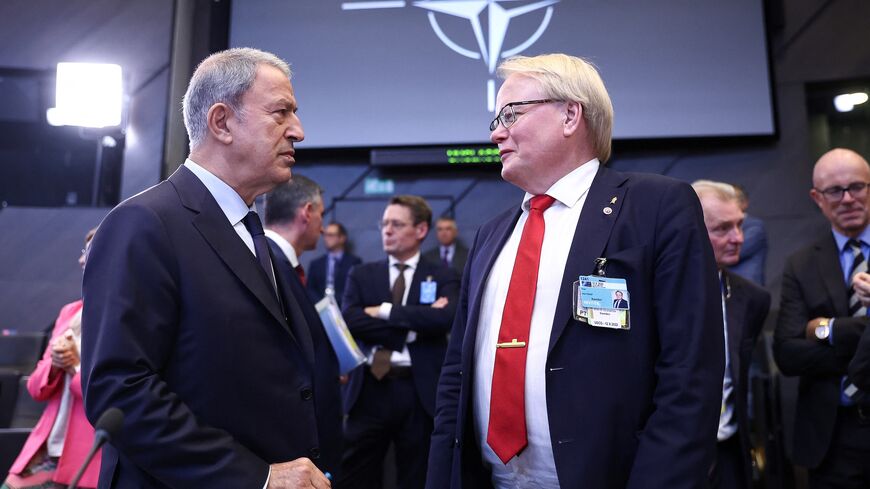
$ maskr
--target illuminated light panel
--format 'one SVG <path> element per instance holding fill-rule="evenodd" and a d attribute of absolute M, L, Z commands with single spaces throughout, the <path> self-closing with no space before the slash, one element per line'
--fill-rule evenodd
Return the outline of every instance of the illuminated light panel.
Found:
<path fill-rule="evenodd" d="M 120 126 L 122 120 L 122 105 L 123 101 L 122 80 L 122 70 L 119 65 L 111 64 L 81 63 L 57 63 L 56 107 L 48 110 L 47 115 L 48 122 L 53 125 L 63 125 L 96 128 Z"/>

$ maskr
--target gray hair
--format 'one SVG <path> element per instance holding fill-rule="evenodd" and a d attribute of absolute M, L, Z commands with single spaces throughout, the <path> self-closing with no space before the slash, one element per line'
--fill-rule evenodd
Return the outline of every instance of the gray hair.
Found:
<path fill-rule="evenodd" d="M 699 198 L 701 198 L 706 195 L 711 195 L 725 202 L 733 201 L 739 203 L 739 196 L 733 185 L 727 183 L 709 180 L 697 180 L 690 185 L 692 186 Z"/>
<path fill-rule="evenodd" d="M 204 141 L 207 131 L 207 114 L 211 107 L 218 103 L 223 103 L 230 107 L 241 118 L 245 117 L 240 107 L 242 96 L 253 84 L 259 65 L 263 64 L 279 69 L 290 79 L 292 74 L 287 63 L 274 54 L 251 48 L 234 48 L 212 54 L 199 64 L 192 77 L 182 102 L 182 108 L 184 120 L 190 142 L 190 149 L 194 150 Z"/>
<path fill-rule="evenodd" d="M 608 93 L 600 76 L 594 65 L 585 59 L 563 54 L 546 54 L 532 57 L 517 56 L 507 59 L 498 67 L 498 74 L 503 80 L 514 74 L 527 76 L 539 82 L 547 98 L 563 101 L 578 102 L 581 106 L 593 147 L 597 157 L 604 164 L 611 156 L 611 143 L 614 112 Z"/>
<path fill-rule="evenodd" d="M 290 181 L 278 186 L 266 195 L 264 221 L 267 226 L 274 225 L 287 224 L 295 220 L 301 208 L 309 203 L 313 205 L 322 202 L 323 189 L 314 181 L 302 175 L 294 173 Z"/>

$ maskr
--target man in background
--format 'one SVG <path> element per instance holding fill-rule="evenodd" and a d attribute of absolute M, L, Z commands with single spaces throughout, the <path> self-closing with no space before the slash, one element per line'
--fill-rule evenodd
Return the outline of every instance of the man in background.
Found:
<path fill-rule="evenodd" d="M 291 269 L 304 287 L 306 283 L 306 273 L 299 260 L 303 252 L 315 249 L 322 231 L 322 221 L 324 209 L 322 196 L 323 190 L 319 185 L 309 178 L 296 174 L 290 181 L 277 187 L 266 196 L 265 213 L 266 236 L 280 252 L 274 255 Z"/>
<path fill-rule="evenodd" d="M 734 185 L 740 208 L 744 214 L 743 232 L 744 240 L 739 261 L 733 265 L 728 267 L 730 271 L 750 280 L 763 287 L 766 259 L 768 248 L 767 234 L 763 220 L 748 213 L 749 203 L 748 195 L 740 186 Z"/>
<path fill-rule="evenodd" d="M 461 242 L 457 240 L 458 230 L 455 219 L 448 217 L 440 217 L 436 223 L 436 237 L 440 246 L 431 249 L 424 253 L 424 258 L 434 263 L 440 263 L 444 266 L 449 267 L 461 274 L 465 266 L 468 255 L 468 250 Z"/>
<path fill-rule="evenodd" d="M 346 422 L 345 427 L 345 450 L 338 487 L 381 489 L 384 457 L 390 442 L 395 443 L 397 482 L 400 489 L 422 488 L 425 482 L 428 451 L 433 422 L 436 388 L 447 344 L 447 335 L 455 312 L 459 286 L 458 275 L 452 270 L 421 258 L 420 247 L 428 232 L 431 221 L 431 209 L 424 199 L 417 196 L 401 195 L 391 198 L 383 214 L 381 232 L 386 259 L 355 266 L 351 271 L 344 297 L 344 317 L 353 336 L 368 353 L 367 363 L 352 371 L 345 393 Z"/>
<path fill-rule="evenodd" d="M 700 179 L 692 184 L 699 197 L 704 213 L 704 220 L 719 271 L 722 301 L 724 308 L 725 367 L 722 394 L 722 406 L 719 419 L 717 438 L 717 455 L 710 472 L 710 487 L 714 489 L 750 489 L 752 485 L 751 447 L 748 403 L 749 381 L 749 369 L 755 344 L 769 310 L 770 294 L 759 286 L 727 269 L 739 261 L 744 240 L 742 229 L 744 217 L 735 188 L 729 184 Z"/>
<path fill-rule="evenodd" d="M 856 350 L 859 339 L 868 322 L 867 310 L 852 284 L 856 277 L 867 270 L 867 258 L 870 251 L 870 191 L 870 167 L 865 159 L 854 151 L 838 148 L 827 152 L 815 163 L 810 196 L 831 224 L 831 232 L 788 257 L 784 268 L 780 309 L 774 337 L 775 360 L 783 374 L 800 377 L 795 417 L 793 459 L 794 463 L 808 468 L 810 488 L 866 489 L 870 484 L 870 412 L 851 398 L 847 377 L 847 368 Z"/>
<path fill-rule="evenodd" d="M 309 266 L 309 277 L 307 288 L 309 295 L 315 303 L 325 296 L 327 290 L 331 290 L 337 302 L 340 306 L 349 271 L 352 267 L 361 263 L 361 259 L 347 250 L 348 237 L 346 229 L 341 223 L 333 222 L 326 227 L 323 238 L 327 253 L 313 260 Z"/>

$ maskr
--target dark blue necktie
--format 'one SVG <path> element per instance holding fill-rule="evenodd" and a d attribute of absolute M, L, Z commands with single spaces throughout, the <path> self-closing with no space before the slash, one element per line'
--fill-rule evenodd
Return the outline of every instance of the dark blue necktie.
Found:
<path fill-rule="evenodd" d="M 246 228 L 252 237 L 254 245 L 256 257 L 274 290 L 276 284 L 270 256 L 268 242 L 258 215 L 255 211 L 251 211 L 244 217 L 243 222 Z"/>

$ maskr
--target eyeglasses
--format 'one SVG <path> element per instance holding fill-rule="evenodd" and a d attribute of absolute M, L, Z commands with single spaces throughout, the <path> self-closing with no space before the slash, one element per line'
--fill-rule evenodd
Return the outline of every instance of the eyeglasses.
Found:
<path fill-rule="evenodd" d="M 378 223 L 378 229 L 382 231 L 384 229 L 391 226 L 393 230 L 400 231 L 405 228 L 411 225 L 411 223 L 404 222 L 396 220 L 385 220 Z"/>
<path fill-rule="evenodd" d="M 508 128 L 513 125 L 521 114 L 516 113 L 513 108 L 518 106 L 556 102 L 558 100 L 550 99 L 542 99 L 538 100 L 522 101 L 508 103 L 501 109 L 499 113 L 491 122 L 489 127 L 490 131 L 495 131 L 498 125 L 500 121 L 503 127 Z"/>
<path fill-rule="evenodd" d="M 852 182 L 847 187 L 833 186 L 823 190 L 821 189 L 814 189 L 818 192 L 822 194 L 827 201 L 832 202 L 837 202 L 843 199 L 846 191 L 855 199 L 860 199 L 865 196 L 869 184 L 865 182 Z"/>

